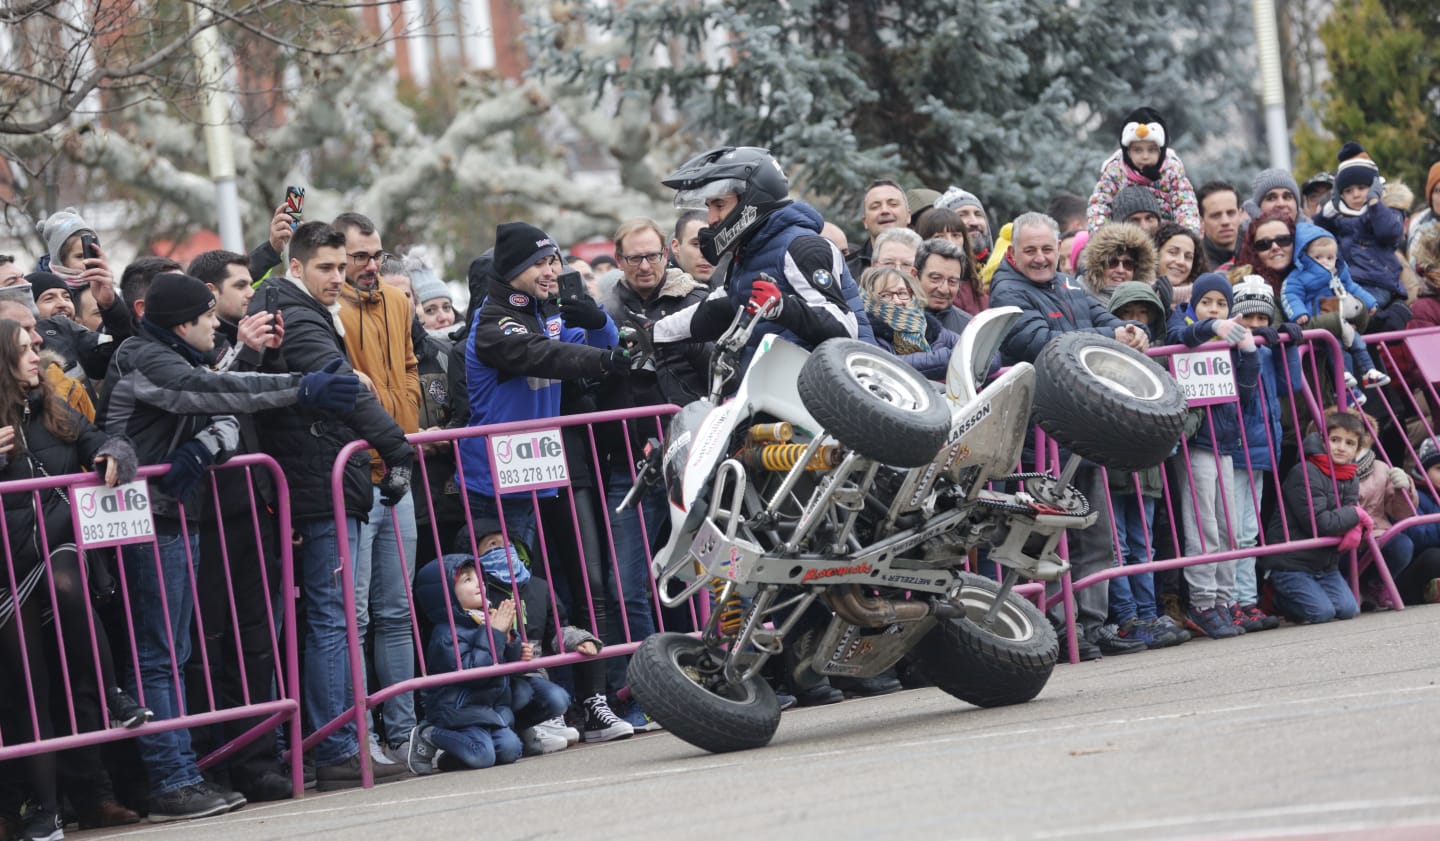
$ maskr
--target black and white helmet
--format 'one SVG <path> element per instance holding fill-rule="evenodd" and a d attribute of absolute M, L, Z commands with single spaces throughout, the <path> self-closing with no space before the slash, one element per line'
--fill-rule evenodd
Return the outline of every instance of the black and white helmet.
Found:
<path fill-rule="evenodd" d="M 762 147 L 727 147 L 710 150 L 692 159 L 661 181 L 664 185 L 676 190 L 675 207 L 684 210 L 704 210 L 708 200 L 730 193 L 738 195 L 738 202 L 728 215 L 710 232 L 717 255 L 734 251 L 755 231 L 761 227 L 772 212 L 790 203 L 787 178 L 777 161 Z"/>

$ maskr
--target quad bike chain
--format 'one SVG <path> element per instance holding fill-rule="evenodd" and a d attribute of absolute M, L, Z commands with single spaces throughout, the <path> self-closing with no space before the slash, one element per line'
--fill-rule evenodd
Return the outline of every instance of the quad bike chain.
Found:
<path fill-rule="evenodd" d="M 989 509 L 1026 515 L 1049 514 L 1072 516 L 1083 516 L 1089 512 L 1089 504 L 1082 492 L 1072 486 L 1068 486 L 1058 493 L 1058 479 L 1047 473 L 1027 472 L 1007 475 L 995 481 L 1007 483 L 1012 482 L 1019 484 L 1022 493 L 1030 496 L 1035 501 L 1029 504 L 1010 500 L 979 498 L 975 502 Z"/>

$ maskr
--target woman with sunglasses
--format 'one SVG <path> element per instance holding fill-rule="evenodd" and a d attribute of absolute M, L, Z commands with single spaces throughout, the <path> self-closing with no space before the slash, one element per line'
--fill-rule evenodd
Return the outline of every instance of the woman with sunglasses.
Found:
<path fill-rule="evenodd" d="M 91 574 L 88 590 L 82 568 L 85 561 L 74 544 L 69 496 L 64 489 L 4 494 L 3 513 L 8 543 L 6 568 L 0 570 L 0 669 L 16 702 L 4 733 L 7 744 L 57 736 L 51 716 L 51 693 L 66 686 L 45 650 L 58 632 L 42 624 L 42 613 L 49 607 L 58 618 L 76 719 L 80 731 L 101 729 L 99 687 L 104 686 L 111 725 L 133 727 L 148 721 L 152 714 L 117 688 L 108 640 L 90 605 L 90 591 L 98 590 L 97 574 Z M 136 455 L 128 439 L 107 436 L 56 395 L 53 385 L 40 374 L 40 356 L 31 342 L 31 333 L 14 320 L 0 319 L 0 482 L 66 475 L 93 468 L 111 487 L 131 480 L 136 470 Z M 31 838 L 59 838 L 56 754 L 32 755 L 24 759 L 33 804 L 26 814 L 25 831 Z M 107 777 L 101 778 L 98 749 L 84 748 L 90 790 L 69 792 L 89 824 L 133 823 L 139 817 L 115 803 Z M 14 804 L 0 803 L 0 820 L 8 820 Z M 33 697 L 33 721 L 28 699 Z"/>
<path fill-rule="evenodd" d="M 1140 226 L 1131 223 L 1111 222 L 1096 231 L 1086 247 L 1085 271 L 1080 280 L 1085 289 L 1109 308 L 1110 299 L 1115 287 L 1127 281 L 1140 281 L 1152 286 L 1166 312 L 1170 311 L 1173 296 L 1170 281 L 1163 276 L 1157 277 L 1156 253 L 1150 237 Z"/>
<path fill-rule="evenodd" d="M 1241 248 L 1234 265 L 1250 267 L 1247 273 L 1261 276 L 1271 288 L 1277 301 L 1282 299 L 1281 291 L 1285 278 L 1294 266 L 1295 223 L 1280 212 L 1270 211 L 1255 219 L 1245 233 Z M 1283 319 L 1276 317 L 1276 323 Z"/>

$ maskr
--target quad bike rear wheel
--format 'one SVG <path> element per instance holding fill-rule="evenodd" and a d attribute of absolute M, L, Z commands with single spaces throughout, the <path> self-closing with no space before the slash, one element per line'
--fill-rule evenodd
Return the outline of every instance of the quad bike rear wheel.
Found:
<path fill-rule="evenodd" d="M 919 642 L 914 652 L 925 675 L 942 691 L 979 707 L 994 707 L 1023 703 L 1036 697 L 1047 683 L 1058 659 L 1058 641 L 1054 630 L 1043 614 L 1024 598 L 1012 592 L 1007 595 L 990 626 L 981 625 L 1001 589 L 997 581 L 976 574 L 960 573 L 961 584 L 958 597 L 965 609 L 965 617 L 943 621 Z"/>
<path fill-rule="evenodd" d="M 942 393 L 900 359 L 873 346 L 857 340 L 835 338 L 822 342 L 806 361 L 798 376 L 797 389 L 805 408 L 832 435 L 844 445 L 869 458 L 888 465 L 905 468 L 921 467 L 933 461 L 949 435 L 951 416 Z"/>
<path fill-rule="evenodd" d="M 1037 385 L 1033 409 L 1041 427 L 1071 451 L 1107 468 L 1135 471 L 1159 465 L 1173 450 L 1183 434 L 1187 403 L 1171 375 L 1146 355 L 1111 338 L 1092 333 L 1072 332 L 1058 335 L 1045 346 L 1036 361 Z"/>
<path fill-rule="evenodd" d="M 781 714 L 779 703 L 773 691 L 763 678 L 756 676 L 738 686 L 724 682 L 718 673 L 719 665 L 698 639 L 680 633 L 659 633 L 648 638 L 633 654 L 627 675 L 629 684 L 647 713 L 673 734 L 695 746 L 716 754 L 761 747 L 769 743 L 778 727 Z"/>

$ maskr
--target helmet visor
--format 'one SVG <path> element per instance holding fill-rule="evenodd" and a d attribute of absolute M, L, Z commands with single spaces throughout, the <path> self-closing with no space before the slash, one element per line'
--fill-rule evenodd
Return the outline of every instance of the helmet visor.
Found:
<path fill-rule="evenodd" d="M 745 180 L 731 178 L 712 181 L 691 189 L 677 191 L 674 200 L 674 206 L 681 211 L 702 210 L 707 208 L 707 201 L 730 193 L 742 195 L 746 187 Z"/>

